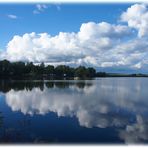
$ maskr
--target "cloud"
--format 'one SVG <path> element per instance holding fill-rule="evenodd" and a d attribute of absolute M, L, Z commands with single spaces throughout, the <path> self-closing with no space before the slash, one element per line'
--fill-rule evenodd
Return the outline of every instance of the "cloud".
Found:
<path fill-rule="evenodd" d="M 39 14 L 45 11 L 46 8 L 47 10 L 48 6 L 44 4 L 38 4 L 37 3 L 36 8 L 33 12 L 35 14 Z"/>
<path fill-rule="evenodd" d="M 120 19 L 122 20 L 116 24 L 112 24 L 105 22 L 90 22 L 82 23 L 78 32 L 60 32 L 56 35 L 52 36 L 48 33 L 36 33 L 34 32 L 30 33 L 26 33 L 22 36 L 16 35 L 8 42 L 6 50 L 0 54 L 0 60 L 5 58 L 11 61 L 17 61 L 21 60 L 23 61 L 44 62 L 55 65 L 61 64 L 65 64 L 73 66 L 83 65 L 88 66 L 92 66 L 102 68 L 126 69 L 135 70 L 141 70 L 148 71 L 148 39 L 146 36 L 148 33 L 147 22 L 147 18 L 148 14 L 147 5 L 143 4 L 135 4 L 130 7 L 124 12 L 122 13 Z M 36 5 L 37 13 L 43 12 L 47 7 L 46 5 L 42 5 L 38 4 L 40 5 Z"/>
<path fill-rule="evenodd" d="M 131 125 L 127 125 L 125 130 L 121 130 L 120 133 L 120 138 L 124 140 L 126 143 L 130 144 L 141 143 L 141 144 L 148 140 L 148 120 L 141 116 L 142 115 L 137 115 L 136 118 L 136 123 L 134 123 Z"/>
<path fill-rule="evenodd" d="M 58 62 L 73 63 L 74 65 L 83 64 L 91 65 L 96 66 L 102 66 L 102 62 L 110 62 L 111 59 L 106 59 L 110 57 L 105 55 L 114 50 L 115 49 L 111 49 L 114 48 L 121 42 L 119 41 L 123 39 L 130 35 L 130 29 L 127 27 L 123 25 L 112 25 L 108 23 L 103 22 L 99 23 L 91 22 L 81 24 L 80 31 L 76 33 L 72 32 L 71 33 L 65 32 L 61 32 L 57 35 L 56 36 L 52 36 L 46 33 L 36 34 L 38 33 L 27 33 L 22 36 L 17 35 L 13 37 L 13 39 L 8 43 L 6 52 L 4 54 L 5 57 L 11 61 L 16 61 L 21 60 L 26 61 L 43 62 L 41 61 L 54 63 Z"/>
<path fill-rule="evenodd" d="M 128 8 L 126 12 L 122 13 L 121 17 L 121 21 L 127 22 L 129 27 L 130 27 L 134 28 L 138 30 L 138 36 L 140 37 L 147 36 L 148 32 L 148 8 L 146 4 L 136 4 L 134 5 L 133 5 L 129 8 Z"/>
<path fill-rule="evenodd" d="M 37 4 L 36 6 L 39 11 L 45 11 L 43 10 L 47 8 L 48 7 L 44 4 Z"/>
<path fill-rule="evenodd" d="M 6 16 L 9 18 L 12 19 L 18 19 L 18 17 L 16 15 L 10 14 Z"/>
<path fill-rule="evenodd" d="M 2 95 L 6 98 L 5 99 L 7 104 L 13 111 L 19 111 L 24 114 L 28 114 L 32 116 L 37 114 L 44 115 L 49 112 L 53 112 L 59 117 L 74 117 L 77 119 L 80 126 L 88 128 L 96 127 L 101 128 L 106 128 L 108 127 L 115 128 L 117 136 L 123 140 L 127 143 L 138 143 L 143 142 L 148 139 L 148 121 L 146 117 L 148 111 L 147 90 L 145 86 L 146 81 L 143 79 L 125 79 L 117 78 L 116 81 L 113 79 L 99 79 L 97 83 L 92 81 L 82 81 L 80 85 L 79 82 L 72 82 L 62 84 L 66 86 L 66 90 L 59 86 L 60 81 L 54 82 L 50 82 L 44 83 L 44 89 L 42 90 L 39 88 L 34 88 L 30 91 L 27 89 L 22 90 L 14 89 L 13 88 L 8 92 Z M 50 88 L 46 88 L 49 84 Z M 14 85 L 8 85 L 11 86 L 16 86 Z"/>
<path fill-rule="evenodd" d="M 92 39 L 90 38 L 96 39 L 100 37 L 117 38 L 115 39 L 124 37 L 130 33 L 130 31 L 127 26 L 119 25 L 113 25 L 106 22 L 97 23 L 93 22 L 89 22 L 87 23 L 83 23 L 80 28 L 80 32 L 77 34 L 81 37 L 79 38 L 83 40 Z"/>
<path fill-rule="evenodd" d="M 80 125 L 88 128 L 93 127 L 97 127 L 104 128 L 114 126 L 118 128 L 123 127 L 130 124 L 130 117 L 134 117 L 134 115 L 141 114 L 141 116 L 145 115 L 148 111 L 147 104 L 148 106 L 147 97 L 147 90 L 144 84 L 146 82 L 139 79 L 133 79 L 131 80 L 122 78 L 124 79 L 110 80 L 100 79 L 98 83 L 94 83 L 89 81 L 78 83 L 79 82 L 73 83 L 68 83 L 68 86 L 64 83 L 67 87 L 66 86 L 66 90 L 59 87 L 58 82 L 49 82 L 49 85 L 52 84 L 52 87 L 48 88 L 44 84 L 44 88 L 43 92 L 40 88 L 34 88 L 30 91 L 27 89 L 17 91 L 12 88 L 10 91 L 5 94 L 5 100 L 9 107 L 14 111 L 20 111 L 24 114 L 28 114 L 32 115 L 37 114 L 47 114 L 48 112 L 52 112 L 56 113 L 59 117 L 64 116 L 75 116 L 79 122 Z M 84 87 L 80 87 L 81 84 Z"/>

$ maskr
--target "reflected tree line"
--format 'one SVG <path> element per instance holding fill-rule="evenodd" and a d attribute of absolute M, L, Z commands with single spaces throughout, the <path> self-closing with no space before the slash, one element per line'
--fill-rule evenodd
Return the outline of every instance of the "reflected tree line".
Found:
<path fill-rule="evenodd" d="M 87 87 L 92 86 L 92 83 L 87 83 L 83 81 L 84 82 L 67 82 L 61 81 L 57 82 L 51 81 L 53 82 L 36 81 L 0 81 L 0 91 L 4 93 L 8 92 L 12 89 L 16 91 L 23 90 L 31 91 L 34 88 L 38 88 L 42 91 L 43 91 L 45 87 L 49 89 L 54 88 L 58 88 L 62 89 L 64 88 L 68 88 L 73 85 L 78 88 L 82 89 L 87 86 Z"/>
<path fill-rule="evenodd" d="M 64 78 L 64 77 L 69 78 L 77 77 L 84 78 L 91 78 L 96 76 L 96 71 L 94 68 L 90 67 L 87 68 L 83 66 L 75 67 L 77 68 L 67 66 L 65 65 L 59 65 L 55 67 L 52 65 L 47 65 L 46 67 L 44 63 L 42 63 L 38 65 L 33 64 L 33 62 L 26 62 L 28 63 L 22 62 L 11 62 L 7 60 L 3 60 L 1 61 L 0 62 L 0 78 L 3 79 L 47 79 Z"/>
<path fill-rule="evenodd" d="M 0 129 L 2 127 L 3 123 L 3 116 L 1 112 L 0 113 Z"/>

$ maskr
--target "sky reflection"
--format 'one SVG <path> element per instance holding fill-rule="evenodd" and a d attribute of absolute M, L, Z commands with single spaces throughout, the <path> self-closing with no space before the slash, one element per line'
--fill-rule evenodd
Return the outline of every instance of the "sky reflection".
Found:
<path fill-rule="evenodd" d="M 37 114 L 44 115 L 50 112 L 56 113 L 58 117 L 76 117 L 78 121 L 80 126 L 88 128 L 98 127 L 99 128 L 115 127 L 118 131 L 119 137 L 128 143 L 132 143 L 144 141 L 148 141 L 148 122 L 147 118 L 148 108 L 148 102 L 147 100 L 148 92 L 145 86 L 148 80 L 143 78 L 134 79 L 128 78 L 110 78 L 105 79 L 101 79 L 92 81 L 81 81 L 81 88 L 78 83 L 68 82 L 70 83 L 64 82 L 49 82 L 43 84 L 43 89 L 38 88 L 40 87 L 35 87 L 30 90 L 25 89 L 21 90 L 14 90 L 13 88 L 4 94 L 6 103 L 10 107 L 12 111 L 20 111 L 24 114 L 28 114 L 32 116 Z"/>

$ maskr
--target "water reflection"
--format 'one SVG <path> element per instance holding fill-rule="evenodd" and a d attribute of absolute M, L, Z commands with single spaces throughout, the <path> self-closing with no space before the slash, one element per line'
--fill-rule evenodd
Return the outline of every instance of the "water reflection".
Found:
<path fill-rule="evenodd" d="M 0 113 L 0 129 L 2 127 L 3 123 L 3 116 L 1 112 Z"/>
<path fill-rule="evenodd" d="M 127 143 L 143 143 L 148 141 L 148 119 L 143 117 L 144 116 L 138 115 L 136 115 L 136 122 L 132 124 L 127 124 L 125 129 L 124 130 L 120 130 L 119 134 L 120 138 L 124 140 Z"/>
<path fill-rule="evenodd" d="M 0 81 L 0 92 L 6 93 L 13 89 L 14 90 L 16 91 L 23 90 L 31 91 L 33 88 L 39 88 L 42 92 L 44 89 L 44 87 L 51 88 L 55 88 L 55 87 L 63 89 L 65 88 L 69 88 L 71 85 L 75 85 L 76 87 L 84 89 L 83 88 L 86 86 L 91 86 L 92 84 L 91 82 L 79 81 L 69 81 L 67 80 L 66 82 L 61 80 L 62 81 L 58 81 L 54 80 L 56 81 L 44 81 L 46 82 L 42 81 Z"/>
<path fill-rule="evenodd" d="M 24 114 L 28 114 L 32 116 L 37 114 L 44 115 L 50 112 L 54 112 L 60 117 L 76 117 L 79 123 L 79 125 L 87 128 L 91 128 L 96 127 L 101 128 L 114 127 L 118 132 L 119 137 L 126 142 L 129 143 L 143 142 L 148 141 L 148 104 L 147 98 L 148 94 L 146 87 L 148 80 L 143 78 L 136 79 L 128 78 L 115 78 L 110 79 L 102 79 L 91 81 L 62 81 L 40 82 L 14 82 L 10 84 L 10 82 L 6 83 L 0 83 L 0 90 L 5 93 L 5 99 L 8 106 L 14 111 L 20 111 Z"/>

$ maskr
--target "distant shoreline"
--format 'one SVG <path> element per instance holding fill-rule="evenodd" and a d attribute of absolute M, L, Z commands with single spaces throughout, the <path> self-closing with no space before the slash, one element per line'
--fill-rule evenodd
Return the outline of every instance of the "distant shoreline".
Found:
<path fill-rule="evenodd" d="M 80 78 L 73 78 L 75 77 L 71 78 L 65 77 L 64 78 L 60 78 L 46 79 L 43 78 L 39 79 L 27 78 L 29 79 L 22 78 L 18 79 L 6 78 L 0 78 L 0 81 L 57 81 L 68 80 L 66 81 L 70 80 L 68 81 L 79 80 L 93 80 L 97 78 L 105 78 L 103 79 L 108 78 L 147 78 L 148 76 L 143 75 L 137 76 L 125 75 L 127 76 L 123 75 L 119 75 L 121 76 L 115 75 L 109 75 L 107 76 L 94 77 L 90 78 L 84 78 L 78 77 Z"/>
<path fill-rule="evenodd" d="M 95 68 L 91 67 L 80 66 L 76 67 L 71 67 L 67 65 L 60 65 L 56 66 L 50 65 L 45 65 L 43 62 L 38 65 L 36 65 L 32 62 L 21 62 L 23 61 L 15 62 L 11 62 L 7 60 L 4 60 L 0 61 L 0 80 L 56 80 L 61 79 L 80 80 L 84 80 L 96 78 L 116 77 L 148 77 L 148 74 L 137 73 L 129 74 L 121 73 L 117 73 L 101 72 L 103 71 L 97 72 Z"/>
<path fill-rule="evenodd" d="M 148 77 L 148 74 L 119 74 L 121 73 L 110 74 L 106 73 L 106 76 L 103 77 Z M 99 76 L 98 75 L 98 77 L 99 77 Z M 100 77 L 101 77 L 101 76 L 100 75 Z"/>

